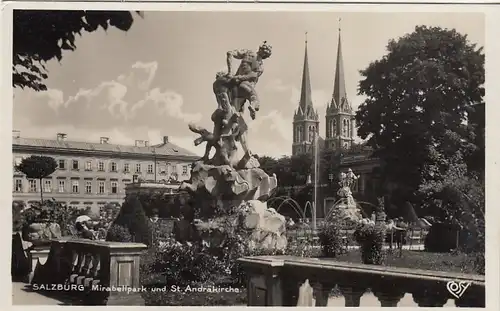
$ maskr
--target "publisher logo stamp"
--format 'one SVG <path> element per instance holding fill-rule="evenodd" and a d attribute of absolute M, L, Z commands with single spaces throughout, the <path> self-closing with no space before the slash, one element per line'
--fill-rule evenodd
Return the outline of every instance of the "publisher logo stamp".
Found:
<path fill-rule="evenodd" d="M 467 289 L 471 284 L 471 282 L 461 281 L 459 282 L 451 281 L 449 282 L 448 282 L 446 286 L 448 290 L 450 293 L 451 294 L 458 299 L 464 294 Z"/>

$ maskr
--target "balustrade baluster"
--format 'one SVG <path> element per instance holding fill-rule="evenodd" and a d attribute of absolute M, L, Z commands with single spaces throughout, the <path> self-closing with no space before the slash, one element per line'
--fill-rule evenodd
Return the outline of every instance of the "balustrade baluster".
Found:
<path fill-rule="evenodd" d="M 398 303 L 404 296 L 406 294 L 395 286 L 391 286 L 390 284 L 386 283 L 385 284 L 387 285 L 378 286 L 377 285 L 378 289 L 374 290 L 374 295 L 377 297 L 381 304 L 381 307 L 397 307 Z"/>
<path fill-rule="evenodd" d="M 466 292 L 459 299 L 455 299 L 455 306 L 458 307 L 481 308 L 485 308 L 485 292 L 483 291 L 479 291 L 475 290 L 471 285 L 472 288 L 468 288 Z"/>
<path fill-rule="evenodd" d="M 422 289 L 412 294 L 413 299 L 416 304 L 420 307 L 443 307 L 447 303 L 449 294 L 437 288 L 422 288 Z"/>
<path fill-rule="evenodd" d="M 293 307 L 297 306 L 298 301 L 299 297 L 299 292 L 300 286 L 306 281 L 302 279 L 295 279 L 287 278 L 283 283 L 283 306 L 288 306 Z"/>
<path fill-rule="evenodd" d="M 332 290 L 335 286 L 335 284 L 323 282 L 313 282 L 312 284 L 314 297 L 315 299 L 315 306 L 319 307 L 323 307 L 328 305 L 329 296 Z"/>
<path fill-rule="evenodd" d="M 339 285 L 339 289 L 343 296 L 344 296 L 345 302 L 345 307 L 359 307 L 360 305 L 360 300 L 361 298 L 364 294 L 367 288 L 363 287 L 350 285 Z"/>

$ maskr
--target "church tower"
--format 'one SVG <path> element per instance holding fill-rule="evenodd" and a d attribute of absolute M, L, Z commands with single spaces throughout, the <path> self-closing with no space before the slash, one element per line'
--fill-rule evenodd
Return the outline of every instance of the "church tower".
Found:
<path fill-rule="evenodd" d="M 337 55 L 333 95 L 331 101 L 327 104 L 326 115 L 326 131 L 325 146 L 327 149 L 334 150 L 342 148 L 345 149 L 350 149 L 354 141 L 354 136 L 355 114 L 353 111 L 351 103 L 348 99 L 345 85 L 344 68 L 342 53 L 341 38 L 341 29 L 339 25 L 339 31 Z"/>
<path fill-rule="evenodd" d="M 292 155 L 304 154 L 313 151 L 312 145 L 314 144 L 315 136 L 318 135 L 319 123 L 319 116 L 313 107 L 311 85 L 309 71 L 307 48 L 307 34 L 306 32 L 305 51 L 300 99 L 298 109 L 294 112 L 293 127 L 293 134 Z"/>

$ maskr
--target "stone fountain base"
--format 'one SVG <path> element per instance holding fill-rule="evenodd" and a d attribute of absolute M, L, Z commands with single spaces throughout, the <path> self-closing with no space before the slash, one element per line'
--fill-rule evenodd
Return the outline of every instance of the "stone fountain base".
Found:
<path fill-rule="evenodd" d="M 210 246 L 215 247 L 222 245 L 228 235 L 237 238 L 249 251 L 259 251 L 268 252 L 285 250 L 287 245 L 286 231 L 286 222 L 285 217 L 277 212 L 273 209 L 267 207 L 267 203 L 256 200 L 251 200 L 243 203 L 234 209 L 232 215 L 221 216 L 211 220 L 197 222 L 195 226 L 201 239 Z"/>

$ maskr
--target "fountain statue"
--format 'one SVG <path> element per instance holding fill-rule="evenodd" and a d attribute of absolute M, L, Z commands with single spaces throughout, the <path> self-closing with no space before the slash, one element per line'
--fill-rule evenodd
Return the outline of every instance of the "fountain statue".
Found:
<path fill-rule="evenodd" d="M 180 190 L 186 190 L 192 193 L 194 198 L 198 198 L 199 204 L 204 204 L 202 197 L 207 195 L 216 201 L 216 206 L 225 213 L 224 219 L 213 219 L 208 222 L 199 222 L 198 227 L 203 231 L 214 231 L 214 227 L 220 227 L 222 222 L 227 223 L 228 218 L 232 218 L 229 222 L 246 228 L 248 235 L 248 245 L 254 248 L 284 249 L 286 245 L 285 228 L 285 218 L 273 209 L 267 207 L 266 201 L 277 187 L 277 179 L 275 175 L 270 176 L 261 169 L 258 159 L 251 152 L 247 136 L 249 124 L 245 120 L 244 107 L 247 102 L 251 120 L 255 119 L 261 103 L 254 88 L 263 72 L 263 61 L 271 56 L 272 48 L 265 40 L 257 51 L 243 50 L 236 50 L 227 52 L 227 72 L 217 72 L 213 88 L 218 106 L 210 117 L 214 124 L 212 132 L 194 124 L 188 125 L 191 131 L 200 135 L 194 142 L 195 146 L 206 142 L 205 153 L 201 159 L 192 165 L 191 180 L 180 185 Z M 233 59 L 242 60 L 234 76 L 232 72 L 232 63 Z M 239 150 L 243 151 L 243 156 L 239 156 Z M 214 152 L 210 158 L 212 148 Z"/>
<path fill-rule="evenodd" d="M 341 199 L 341 203 L 336 206 L 343 212 L 343 218 L 354 221 L 358 221 L 362 219 L 362 216 L 358 207 L 356 203 L 353 198 L 351 188 L 358 179 L 359 177 L 354 174 L 350 167 L 346 173 L 342 172 L 340 175 L 340 180 L 339 182 L 340 188 L 337 193 Z"/>

